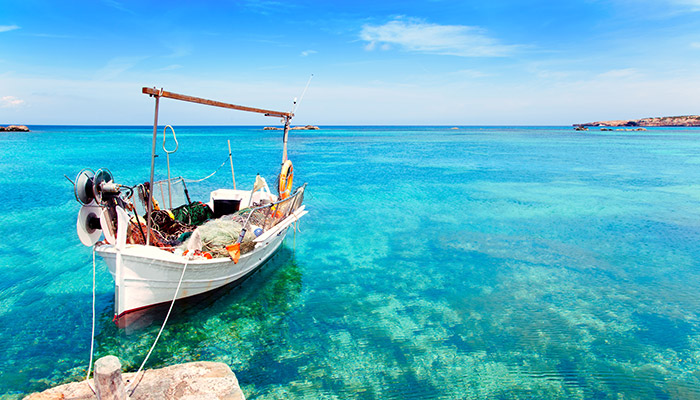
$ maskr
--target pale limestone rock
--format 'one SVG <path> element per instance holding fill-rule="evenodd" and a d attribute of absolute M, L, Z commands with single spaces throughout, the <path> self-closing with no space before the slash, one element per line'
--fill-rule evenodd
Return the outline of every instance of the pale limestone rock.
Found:
<path fill-rule="evenodd" d="M 148 370 L 140 374 L 136 382 L 131 384 L 129 392 L 134 391 L 130 398 L 136 400 L 158 400 L 162 399 L 193 400 L 213 400 L 217 399 L 236 400 L 245 400 L 235 375 L 226 364 L 213 362 L 194 362 L 192 363 L 181 364 L 154 370 Z M 40 393 L 36 393 L 26 396 L 24 400 L 93 399 L 97 398 L 85 381 L 58 386 Z M 123 374 L 125 386 L 135 378 L 134 373 Z M 91 379 L 89 384 L 94 385 Z"/>

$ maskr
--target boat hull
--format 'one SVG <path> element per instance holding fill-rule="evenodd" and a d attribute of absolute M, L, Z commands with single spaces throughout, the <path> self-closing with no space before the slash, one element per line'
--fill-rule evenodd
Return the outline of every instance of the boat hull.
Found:
<path fill-rule="evenodd" d="M 227 258 L 188 260 L 184 257 L 151 246 L 129 245 L 120 250 L 110 245 L 96 247 L 97 253 L 104 259 L 115 282 L 115 317 L 119 318 L 125 314 L 159 304 L 172 301 L 174 297 L 180 299 L 204 293 L 244 279 L 268 260 L 280 248 L 287 232 L 287 226 L 276 234 L 257 244 L 253 251 L 242 255 L 237 264 Z M 179 290 L 175 293 L 182 275 L 182 281 Z M 182 274 L 185 267 L 184 277 Z"/>

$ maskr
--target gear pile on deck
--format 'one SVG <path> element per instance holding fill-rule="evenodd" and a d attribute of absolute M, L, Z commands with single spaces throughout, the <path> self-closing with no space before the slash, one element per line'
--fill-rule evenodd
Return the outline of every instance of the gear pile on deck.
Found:
<path fill-rule="evenodd" d="M 272 195 L 264 179 L 258 176 L 254 188 L 260 188 L 250 193 L 249 207 L 237 209 L 245 194 L 223 189 L 213 192 L 209 204 L 198 201 L 193 201 L 171 209 L 163 209 L 154 196 L 151 213 L 138 214 L 138 207 L 146 211 L 150 190 L 149 181 L 133 187 L 113 183 L 110 170 L 101 169 L 96 173 L 86 169 L 80 172 L 76 179 L 75 194 L 78 201 L 87 206 L 94 206 L 96 201 L 107 218 L 100 218 L 96 214 L 82 222 L 88 232 L 95 233 L 100 229 L 107 228 L 104 241 L 93 242 L 87 239 L 86 245 L 115 244 L 119 221 L 117 206 L 125 210 L 129 216 L 126 232 L 126 244 L 155 246 L 172 253 L 207 258 L 236 257 L 227 247 L 239 243 L 240 255 L 253 251 L 255 239 L 281 221 L 302 204 L 305 185 L 296 189 L 292 196 L 288 195 L 292 182 L 292 175 L 283 170 L 284 177 L 279 180 L 284 183 L 280 196 Z M 156 189 L 164 184 L 174 182 L 160 181 L 155 183 Z M 187 180 L 180 177 L 174 181 L 183 183 Z M 150 231 L 147 223 L 149 215 L 151 220 Z M 286 164 L 291 170 L 291 162 L 287 160 Z M 167 194 L 172 195 L 170 187 Z"/>

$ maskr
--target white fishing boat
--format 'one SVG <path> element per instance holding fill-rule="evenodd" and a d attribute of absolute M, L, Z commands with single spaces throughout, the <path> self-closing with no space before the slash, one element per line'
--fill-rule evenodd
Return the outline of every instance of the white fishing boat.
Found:
<path fill-rule="evenodd" d="M 112 174 L 107 169 L 81 171 L 74 182 L 75 197 L 83 205 L 78 215 L 77 228 L 79 239 L 104 259 L 115 282 L 115 318 L 151 306 L 201 294 L 244 279 L 262 265 L 280 248 L 289 228 L 307 213 L 303 204 L 305 184 L 292 191 L 293 170 L 291 161 L 287 159 L 287 138 L 293 112 L 282 112 L 235 105 L 144 87 L 142 92 L 155 98 L 155 111 L 150 181 L 139 185 L 128 186 L 115 183 Z M 158 126 L 158 111 L 160 98 L 166 98 L 262 114 L 284 120 L 282 170 L 278 178 L 277 194 L 272 194 L 264 179 L 258 176 L 251 190 L 236 189 L 229 142 L 229 155 L 234 189 L 219 189 L 211 192 L 207 203 L 191 202 L 185 186 L 186 203 L 177 207 L 172 207 L 172 188 L 178 180 L 184 185 L 183 177 L 171 181 L 169 156 L 177 149 L 177 140 L 173 129 L 172 136 L 176 145 L 174 150 L 166 150 L 166 128 L 163 132 L 163 149 L 168 157 L 168 180 L 154 182 L 154 164 Z M 154 192 L 160 187 L 164 207 L 166 202 L 164 185 L 167 185 L 167 208 L 160 209 Z M 162 231 L 167 224 L 176 226 L 178 238 Z M 205 218 L 195 221 L 193 216 L 197 211 L 213 218 Z M 156 222 L 154 218 L 161 216 L 167 221 Z M 146 215 L 139 215 L 139 206 Z M 137 197 L 144 204 L 137 204 Z"/>

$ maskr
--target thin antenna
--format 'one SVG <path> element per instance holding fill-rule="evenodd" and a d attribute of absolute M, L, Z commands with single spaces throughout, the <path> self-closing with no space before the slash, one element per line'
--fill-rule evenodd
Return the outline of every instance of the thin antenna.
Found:
<path fill-rule="evenodd" d="M 292 112 L 292 114 L 295 113 L 297 107 L 303 98 L 308 88 L 313 77 L 313 74 L 311 74 L 309 79 L 298 101 L 297 101 L 296 97 L 294 100 L 294 104 Z"/>

